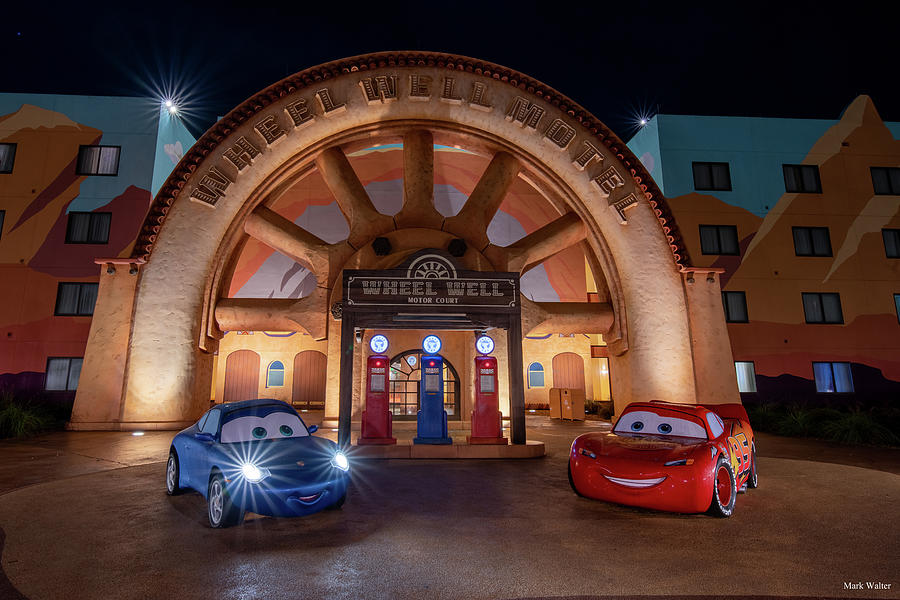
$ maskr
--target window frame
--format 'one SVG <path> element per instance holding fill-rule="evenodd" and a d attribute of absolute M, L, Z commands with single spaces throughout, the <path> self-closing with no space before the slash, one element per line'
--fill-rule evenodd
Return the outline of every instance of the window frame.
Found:
<path fill-rule="evenodd" d="M 97 293 L 95 295 L 95 300 L 90 312 L 77 312 L 81 304 L 82 290 L 88 286 L 92 286 L 99 291 L 99 282 L 63 282 L 58 282 L 56 300 L 54 310 L 54 316 L 62 316 L 69 317 L 74 316 L 78 317 L 89 316 L 93 316 L 96 304 Z M 78 290 L 78 296 L 76 300 L 76 312 L 60 312 L 60 302 L 63 286 L 77 286 Z"/>
<path fill-rule="evenodd" d="M 284 387 L 286 370 L 283 362 L 279 360 L 274 360 L 267 365 L 266 376 L 266 388 L 275 387 Z M 272 383 L 272 376 L 274 371 L 280 371 L 281 381 L 280 383 Z M 276 364 L 280 365 L 280 369 L 275 367 Z"/>
<path fill-rule="evenodd" d="M 755 361 L 734 361 L 735 369 L 737 380 L 739 393 L 758 393 L 758 389 L 756 377 L 755 366 Z M 746 365 L 750 365 L 750 370 L 752 374 L 752 390 L 741 390 L 741 381 L 740 377 L 737 377 L 738 365 Z"/>
<path fill-rule="evenodd" d="M 737 230 L 737 226 L 731 225 L 698 224 L 698 233 L 700 240 L 700 250 L 702 255 L 717 256 L 741 256 L 740 241 Z M 704 228 L 715 229 L 716 233 L 716 239 L 718 250 L 717 252 L 708 252 L 704 250 L 703 243 L 704 238 L 703 233 Z M 721 233 L 726 230 L 734 233 L 734 244 L 737 250 L 736 252 L 722 252 L 722 237 Z"/>
<path fill-rule="evenodd" d="M 900 187 L 895 187 L 892 182 L 891 174 L 895 172 L 900 180 L 900 167 L 890 167 L 870 166 L 870 175 L 873 186 L 873 193 L 876 195 L 900 195 Z M 883 172 L 887 180 L 889 191 L 885 192 L 878 191 L 875 180 L 875 172 Z"/>
<path fill-rule="evenodd" d="M 528 389 L 537 389 L 546 387 L 546 378 L 545 380 L 546 370 L 540 362 L 536 361 L 529 364 L 526 370 L 527 374 Z M 531 376 L 533 372 L 535 375 L 540 374 L 541 378 L 541 385 L 532 385 Z M 532 370 L 533 365 L 537 365 L 539 369 Z"/>
<path fill-rule="evenodd" d="M 0 144 L 0 146 L 6 146 L 12 148 L 10 160 L 10 165 L 8 170 L 3 169 L 0 163 L 0 174 L 12 174 L 14 169 L 15 164 L 15 160 L 17 152 L 17 143 L 11 143 L 5 142 Z"/>
<path fill-rule="evenodd" d="M 840 293 L 836 292 L 801 292 L 801 303 L 803 307 L 804 317 L 806 324 L 816 324 L 841 325 L 845 324 L 842 304 L 840 298 Z M 808 296 L 818 296 L 820 305 L 822 308 L 822 321 L 810 321 L 808 311 L 807 313 L 805 298 Z M 826 296 L 833 296 L 837 298 L 838 306 L 840 313 L 840 321 L 827 320 L 825 311 L 823 298 Z"/>
<path fill-rule="evenodd" d="M 855 394 L 855 385 L 853 380 L 852 367 L 852 363 L 848 361 L 812 361 L 813 379 L 817 394 Z M 819 382 L 816 376 L 816 371 L 815 364 L 825 364 L 829 365 L 831 374 L 831 379 L 835 389 L 834 391 L 830 391 L 826 390 L 822 391 L 819 390 Z M 837 391 L 837 383 L 838 379 L 835 377 L 834 366 L 837 364 L 846 364 L 848 372 L 850 385 L 851 389 L 848 391 Z"/>
<path fill-rule="evenodd" d="M 746 297 L 746 292 L 738 290 L 734 291 L 727 291 L 723 290 L 721 293 L 726 323 L 749 323 L 749 312 Z M 744 317 L 743 319 L 734 319 L 730 314 L 727 300 L 728 296 L 738 297 L 742 298 Z"/>
<path fill-rule="evenodd" d="M 881 230 L 884 249 L 886 258 L 891 259 L 896 259 L 900 258 L 900 229 L 890 228 L 882 228 Z M 888 252 L 888 233 L 895 238 L 894 244 L 898 250 L 897 254 L 893 255 Z"/>
<path fill-rule="evenodd" d="M 813 193 L 822 194 L 822 187 L 818 165 L 790 164 L 782 164 L 786 193 Z M 805 189 L 803 173 L 804 170 L 813 171 L 815 175 L 815 189 L 811 190 Z M 794 178 L 800 184 L 798 189 L 791 189 L 788 183 L 788 170 L 794 170 Z"/>
<path fill-rule="evenodd" d="M 897 316 L 898 322 L 899 324 L 900 322 L 900 293 L 896 293 L 892 295 L 894 300 L 895 306 L 895 311 Z"/>
<path fill-rule="evenodd" d="M 795 252 L 795 256 L 800 257 L 833 257 L 833 250 L 830 239 L 830 232 L 829 227 L 813 226 L 792 226 L 792 236 Z M 822 231 L 824 229 L 828 248 L 828 254 L 819 254 L 815 253 L 815 246 L 812 234 L 813 231 Z M 809 244 L 811 251 L 810 253 L 800 253 L 797 244 L 797 233 L 803 231 L 808 232 L 809 236 Z"/>
<path fill-rule="evenodd" d="M 95 212 L 91 211 L 71 211 L 67 213 L 67 220 L 65 240 L 65 244 L 77 244 L 100 245 L 108 244 L 109 240 L 112 222 L 112 212 L 106 211 Z M 88 234 L 91 232 L 93 220 L 98 216 L 109 215 L 109 224 L 106 231 L 105 241 L 92 241 L 89 235 L 87 241 L 82 241 L 72 240 L 72 215 L 89 215 Z"/>
<path fill-rule="evenodd" d="M 75 163 L 76 175 L 81 176 L 114 177 L 118 176 L 121 159 L 121 145 L 112 145 L 90 144 L 86 145 L 82 144 L 79 148 Z M 116 155 L 115 172 L 113 173 L 83 172 L 79 170 L 79 166 L 81 163 L 81 156 L 84 149 L 88 148 L 100 148 L 102 153 L 102 148 L 115 148 L 117 151 Z M 99 167 L 99 159 L 98 161 L 98 169 Z"/>
<path fill-rule="evenodd" d="M 725 162 L 692 161 L 692 175 L 694 191 L 732 191 L 733 187 L 730 172 L 730 164 Z M 716 187 L 715 183 L 715 179 L 713 175 L 713 167 L 724 167 L 727 178 L 727 187 Z M 709 169 L 709 173 L 710 187 L 702 187 L 698 186 L 696 171 L 698 167 Z"/>
<path fill-rule="evenodd" d="M 47 358 L 44 376 L 44 383 L 43 387 L 44 391 L 53 392 L 59 392 L 64 393 L 77 391 L 78 384 L 76 383 L 75 387 L 70 389 L 70 385 L 72 374 L 72 360 L 80 360 L 83 370 L 83 365 L 84 357 L 71 357 L 49 356 Z M 51 361 L 64 360 L 68 361 L 66 381 L 66 385 L 64 389 L 49 389 L 47 386 L 48 380 L 47 382 Z M 79 369 L 79 383 L 80 379 L 81 369 Z"/>

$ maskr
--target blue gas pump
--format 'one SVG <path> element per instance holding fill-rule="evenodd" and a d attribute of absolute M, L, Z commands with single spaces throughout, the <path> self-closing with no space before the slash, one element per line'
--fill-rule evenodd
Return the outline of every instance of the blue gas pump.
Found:
<path fill-rule="evenodd" d="M 429 335 L 423 341 L 423 348 L 427 354 L 423 355 L 421 359 L 421 378 L 419 388 L 419 410 L 417 414 L 417 436 L 413 439 L 413 444 L 452 444 L 452 440 L 448 434 L 447 414 L 443 407 L 444 401 L 443 358 L 437 354 L 441 346 L 440 340 L 437 336 Z"/>

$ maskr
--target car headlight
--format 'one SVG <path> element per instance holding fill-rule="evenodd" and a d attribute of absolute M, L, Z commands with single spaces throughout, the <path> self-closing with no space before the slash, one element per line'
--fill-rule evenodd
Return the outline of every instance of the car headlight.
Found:
<path fill-rule="evenodd" d="M 331 463 L 334 467 L 344 471 L 349 471 L 349 462 L 347 456 L 343 452 L 339 451 L 334 454 L 332 458 Z"/>
<path fill-rule="evenodd" d="M 265 472 L 252 463 L 244 463 L 241 467 L 241 473 L 246 480 L 251 483 L 256 483 L 260 481 L 265 477 Z"/>

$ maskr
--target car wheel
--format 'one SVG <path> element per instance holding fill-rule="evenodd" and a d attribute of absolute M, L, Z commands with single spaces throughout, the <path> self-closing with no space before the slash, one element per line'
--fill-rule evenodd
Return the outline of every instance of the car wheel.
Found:
<path fill-rule="evenodd" d="M 712 515 L 720 517 L 729 517 L 733 512 L 737 493 L 736 482 L 736 478 L 731 464 L 726 460 L 725 456 L 720 456 L 715 468 L 713 482 L 712 499 L 709 511 Z"/>
<path fill-rule="evenodd" d="M 569 462 L 567 466 L 567 470 L 568 480 L 571 487 L 575 494 L 580 497 L 586 497 L 578 491 L 574 483 L 573 476 L 572 478 L 571 462 Z"/>
<path fill-rule="evenodd" d="M 754 446 L 751 453 L 751 457 L 750 474 L 748 478 L 747 483 L 748 488 L 755 489 L 758 487 L 758 479 L 757 462 L 756 455 L 755 446 Z"/>
<path fill-rule="evenodd" d="M 345 502 L 347 494 L 346 495 L 346 491 L 336 502 L 330 505 L 327 509 L 330 510 L 337 510 L 341 509 Z"/>
<path fill-rule="evenodd" d="M 177 454 L 172 450 L 171 450 L 168 458 L 166 470 L 166 491 L 168 495 L 176 495 L 184 491 L 179 487 L 180 475 L 180 468 Z"/>
<path fill-rule="evenodd" d="M 223 528 L 232 526 L 240 523 L 243 519 L 244 513 L 234 505 L 226 488 L 224 479 L 220 473 L 215 473 L 210 480 L 207 498 L 209 525 L 214 528 Z"/>

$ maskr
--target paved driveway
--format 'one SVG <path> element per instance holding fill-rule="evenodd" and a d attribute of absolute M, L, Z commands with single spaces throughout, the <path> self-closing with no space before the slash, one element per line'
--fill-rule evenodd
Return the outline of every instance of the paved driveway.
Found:
<path fill-rule="evenodd" d="M 164 460 L 171 433 L 152 433 L 138 439 L 122 433 L 59 433 L 29 441 L 0 443 L 0 524 L 3 547 L 0 598 L 479 598 L 526 598 L 607 595 L 636 596 L 732 594 L 900 598 L 900 460 L 897 451 L 854 450 L 847 461 L 861 466 L 795 459 L 789 456 L 840 461 L 842 454 L 832 446 L 760 436 L 760 488 L 740 496 L 732 519 L 673 515 L 611 505 L 575 497 L 566 482 L 565 453 L 574 436 L 592 427 L 530 418 L 529 437 L 546 441 L 547 458 L 515 461 L 372 461 L 353 465 L 354 485 L 344 508 L 299 519 L 255 518 L 227 531 L 207 528 L 204 501 L 198 493 L 168 498 L 163 489 Z M 846 590 L 845 581 L 891 584 L 886 590 Z"/>

